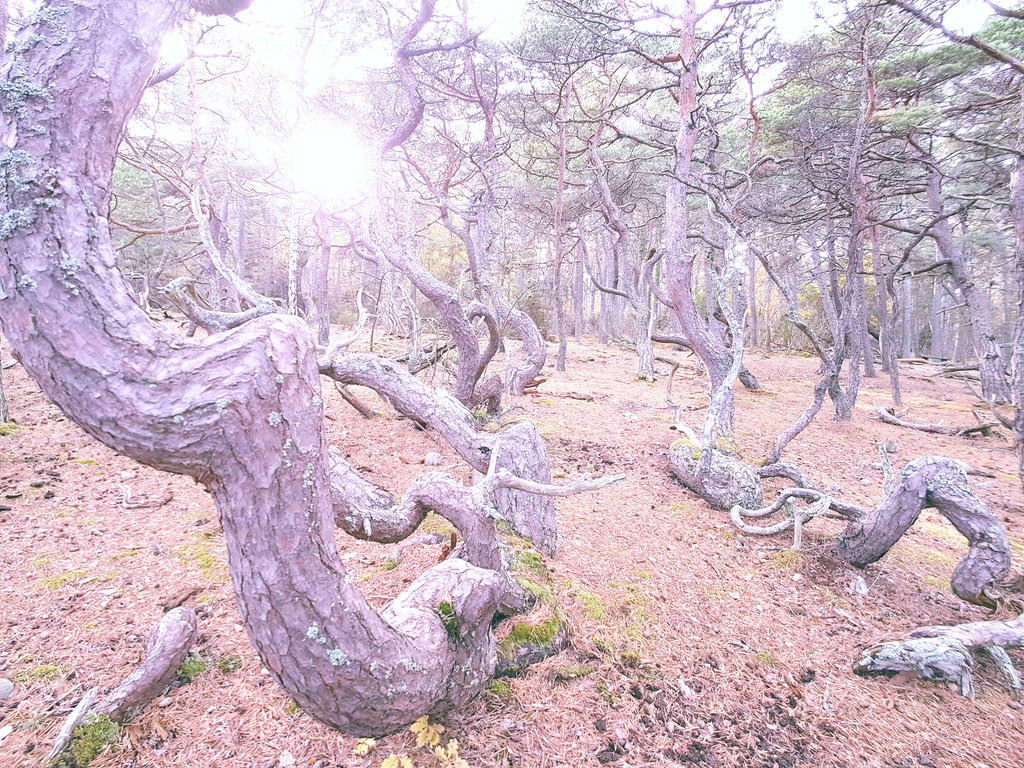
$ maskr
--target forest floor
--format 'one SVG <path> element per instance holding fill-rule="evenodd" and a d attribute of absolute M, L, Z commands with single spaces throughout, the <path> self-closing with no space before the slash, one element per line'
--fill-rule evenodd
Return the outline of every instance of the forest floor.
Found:
<path fill-rule="evenodd" d="M 819 519 L 809 526 L 802 555 L 789 552 L 791 532 L 763 538 L 740 535 L 724 513 L 713 511 L 671 479 L 666 459 L 674 413 L 665 407 L 665 375 L 654 384 L 634 380 L 634 354 L 591 342 L 570 346 L 567 374 L 548 370 L 539 394 L 512 399 L 545 436 L 558 483 L 591 473 L 625 473 L 626 481 L 595 493 L 557 500 L 561 549 L 546 565 L 572 633 L 572 647 L 489 692 L 444 724 L 472 767 L 628 766 L 899 766 L 1019 768 L 1024 752 L 1024 711 L 1016 708 L 991 662 L 978 661 L 976 700 L 967 700 L 944 686 L 917 680 L 864 680 L 850 670 L 861 647 L 904 636 L 918 626 L 986 619 L 991 614 L 956 599 L 948 581 L 966 543 L 935 511 L 928 511 L 890 554 L 863 572 L 867 594 L 852 588 L 858 574 L 829 555 L 829 544 L 841 523 Z M 164 604 L 184 599 L 200 614 L 200 638 L 194 651 L 211 666 L 155 703 L 92 765 L 166 767 L 379 766 L 389 754 L 407 753 L 418 768 L 440 765 L 407 731 L 378 741 L 368 756 L 355 756 L 357 740 L 334 733 L 299 710 L 261 667 L 238 620 L 215 508 L 206 492 L 192 481 L 145 468 L 104 448 L 63 417 L 17 367 L 3 373 L 17 430 L 0 438 L 0 676 L 16 681 L 15 693 L 0 705 L 0 725 L 16 729 L 0 745 L 0 766 L 35 766 L 48 749 L 68 709 L 91 686 L 111 687 L 135 667 Z M 885 425 L 874 416 L 874 405 L 889 402 L 886 378 L 866 381 L 852 423 L 833 424 L 828 404 L 785 455 L 845 501 L 874 506 L 882 496 L 876 441 L 896 441 L 896 467 L 922 454 L 953 456 L 994 477 L 972 477 L 972 487 L 1006 523 L 1017 556 L 1024 556 L 1024 503 L 1007 440 L 996 437 L 943 437 Z M 406 488 L 425 452 L 440 449 L 446 470 L 468 482 L 470 469 L 448 448 L 357 388 L 384 415 L 366 422 L 325 385 L 328 438 L 374 481 L 396 493 Z M 744 458 L 754 462 L 808 403 L 816 367 L 813 359 L 752 353 L 747 362 L 764 389 L 737 392 L 736 436 Z M 394 568 L 390 547 L 338 537 L 343 561 L 374 605 L 381 605 L 438 557 L 440 546 L 415 548 Z M 973 424 L 972 398 L 961 381 L 922 377 L 907 365 L 902 383 L 910 420 L 957 425 Z M 686 359 L 674 386 L 677 401 L 696 405 L 705 400 L 704 383 Z M 125 509 L 125 492 L 135 501 L 174 499 L 156 508 Z M 564 396 L 571 393 L 593 395 L 593 402 Z M 686 414 L 698 428 L 703 411 Z"/>

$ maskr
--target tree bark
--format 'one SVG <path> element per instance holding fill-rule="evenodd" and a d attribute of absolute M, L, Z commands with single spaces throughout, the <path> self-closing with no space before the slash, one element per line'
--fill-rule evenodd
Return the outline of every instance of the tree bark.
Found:
<path fill-rule="evenodd" d="M 105 715 L 118 722 L 126 722 L 138 716 L 147 705 L 173 682 L 195 639 L 197 633 L 195 612 L 190 609 L 178 607 L 165 614 L 150 635 L 144 660 L 127 678 L 117 685 L 97 707 L 96 713 Z"/>
<path fill-rule="evenodd" d="M 1015 236 L 1014 275 L 1016 286 L 1016 320 L 1014 330 L 1011 364 L 1011 391 L 1014 409 L 1013 427 L 1018 459 L 1018 472 L 1021 483 L 1024 488 L 1024 112 L 1022 112 L 1018 123 L 1016 144 L 1017 154 L 1014 160 L 1011 189 L 1011 211 Z M 1024 89 L 1019 99 L 1024 110 Z"/>
<path fill-rule="evenodd" d="M 684 0 L 679 18 L 680 28 L 678 36 L 680 59 L 677 127 L 673 173 L 669 176 L 666 197 L 665 267 L 668 293 L 681 331 L 708 371 L 711 392 L 717 391 L 725 379 L 733 361 L 723 343 L 714 337 L 705 319 L 701 318 L 694 302 L 693 288 L 695 254 L 688 241 L 688 183 L 698 132 L 696 24 L 699 19 L 695 0 Z M 723 433 L 732 433 L 734 410 L 734 398 L 730 393 L 723 404 L 719 427 Z"/>

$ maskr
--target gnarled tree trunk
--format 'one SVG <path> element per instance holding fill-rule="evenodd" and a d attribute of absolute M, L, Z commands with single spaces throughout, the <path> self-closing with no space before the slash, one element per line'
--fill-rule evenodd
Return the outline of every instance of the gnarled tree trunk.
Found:
<path fill-rule="evenodd" d="M 162 34 L 183 18 L 190 4 L 182 0 L 79 0 L 51 3 L 20 30 L 21 43 L 3 61 L 1 99 L 4 146 L 4 208 L 0 230 L 0 322 L 20 361 L 49 397 L 83 429 L 112 448 L 153 467 L 194 477 L 209 489 L 219 510 L 239 614 L 263 663 L 301 707 L 321 721 L 355 735 L 375 735 L 399 729 L 425 714 L 439 714 L 464 705 L 484 687 L 496 661 L 490 621 L 508 593 L 503 573 L 454 557 L 428 570 L 380 613 L 371 608 L 344 570 L 334 543 L 335 516 L 315 344 L 305 323 L 291 316 L 267 315 L 198 341 L 175 336 L 149 321 L 133 301 L 115 267 L 107 220 L 110 184 L 118 141 L 153 68 Z M 438 614 L 443 602 L 448 604 L 448 623 Z M 221 7 L 204 1 L 204 11 Z"/>
<path fill-rule="evenodd" d="M 953 592 L 967 602 L 994 607 L 999 588 L 1010 572 L 1010 545 L 1002 525 L 987 507 L 969 488 L 965 465 L 955 460 L 938 457 L 923 457 L 908 463 L 897 475 L 882 504 L 850 524 L 840 536 L 836 545 L 837 555 L 858 567 L 864 567 L 885 555 L 914 523 L 925 507 L 934 508 L 947 518 L 969 542 L 969 551 L 955 569 L 951 582 Z"/>

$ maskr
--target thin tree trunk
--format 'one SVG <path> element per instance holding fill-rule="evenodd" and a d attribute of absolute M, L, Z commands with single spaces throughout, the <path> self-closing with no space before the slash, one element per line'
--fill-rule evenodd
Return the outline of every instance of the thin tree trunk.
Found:
<path fill-rule="evenodd" d="M 971 274 L 963 250 L 955 240 L 948 219 L 942 217 L 934 225 L 933 234 L 942 257 L 950 263 L 950 275 L 970 313 L 970 325 L 974 348 L 979 360 L 979 371 L 983 395 L 991 404 L 1011 403 L 1011 395 L 1003 367 L 998 338 L 992 327 L 989 307 Z M 931 213 L 936 216 L 942 216 L 944 200 L 939 172 L 929 162 L 927 182 L 927 197 Z"/>
<path fill-rule="evenodd" d="M 0 353 L 0 424 L 10 422 L 10 413 L 3 383 L 3 357 Z"/>
<path fill-rule="evenodd" d="M 1016 320 L 1012 348 L 1011 371 L 1011 391 L 1014 409 L 1013 429 L 1018 457 L 1018 472 L 1021 483 L 1024 488 L 1024 89 L 1022 89 L 1020 100 L 1021 113 L 1018 124 L 1016 142 L 1017 154 L 1014 160 L 1014 172 L 1011 176 L 1011 209 L 1015 236 L 1014 275 L 1017 290 L 1016 303 Z"/>
<path fill-rule="evenodd" d="M 902 294 L 901 357 L 909 358 L 917 355 L 917 337 L 916 308 L 914 301 L 913 283 L 909 277 L 904 279 L 901 288 Z"/>
<path fill-rule="evenodd" d="M 315 273 L 315 282 L 313 294 L 316 311 L 315 326 L 319 344 L 324 347 L 329 343 L 330 329 L 330 315 L 328 280 L 330 268 L 331 252 L 331 235 L 330 218 L 324 209 L 320 208 L 314 216 L 314 225 L 318 239 L 318 248 Z"/>
<path fill-rule="evenodd" d="M 585 280 L 584 265 L 577 255 L 574 262 L 574 277 L 573 300 L 574 311 L 573 334 L 574 341 L 579 343 L 583 334 L 586 332 L 585 309 Z"/>
<path fill-rule="evenodd" d="M 683 0 L 680 16 L 679 48 L 680 64 L 677 129 L 673 172 L 667 181 L 665 224 L 666 251 L 665 262 L 668 293 L 682 332 L 708 371 L 711 393 L 717 392 L 725 381 L 732 362 L 725 348 L 714 336 L 696 308 L 692 291 L 695 255 L 688 240 L 688 183 L 699 127 L 697 113 L 697 65 L 696 28 L 698 17 L 695 0 Z M 720 413 L 719 429 L 724 435 L 733 433 L 734 403 L 731 387 L 726 389 Z"/>

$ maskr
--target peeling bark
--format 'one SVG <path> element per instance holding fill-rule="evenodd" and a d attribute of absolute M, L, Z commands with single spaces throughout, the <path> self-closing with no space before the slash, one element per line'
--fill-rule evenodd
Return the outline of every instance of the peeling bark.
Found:
<path fill-rule="evenodd" d="M 1014 700 L 1021 699 L 1022 680 L 1005 648 L 1024 648 L 1024 616 L 1008 621 L 983 621 L 951 626 L 934 626 L 916 629 L 907 640 L 884 642 L 864 649 L 853 666 L 854 673 L 863 676 L 892 676 L 903 673 L 914 673 L 922 679 L 956 684 L 962 696 L 974 698 L 972 653 L 983 650 L 993 659 L 1003 676 Z"/>

